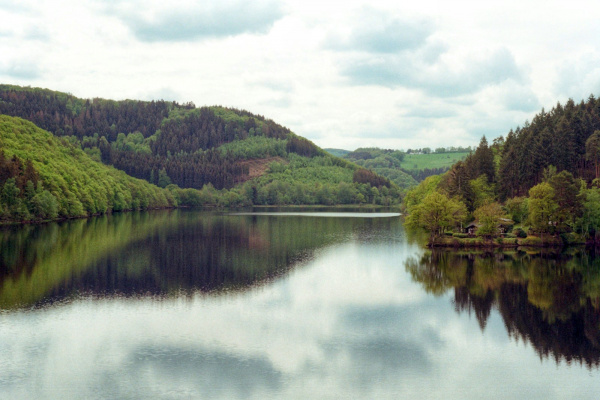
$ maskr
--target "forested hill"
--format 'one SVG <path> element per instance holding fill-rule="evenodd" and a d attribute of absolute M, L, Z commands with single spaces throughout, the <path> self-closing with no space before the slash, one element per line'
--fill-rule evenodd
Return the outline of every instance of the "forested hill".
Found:
<path fill-rule="evenodd" d="M 127 176 L 124 172 L 94 161 L 81 150 L 37 127 L 32 123 L 19 118 L 0 115 L 0 220 L 11 221 L 28 221 L 76 217 L 130 209 L 141 209 L 170 207 L 176 205 L 176 200 L 170 191 L 159 188 L 144 181 Z"/>
<path fill-rule="evenodd" d="M 363 167 L 371 170 L 382 176 L 386 177 L 403 189 L 411 188 L 417 184 L 416 180 L 404 170 L 400 166 L 405 157 L 405 153 L 399 150 L 383 149 L 371 147 L 369 148 L 359 148 L 344 155 L 343 158 L 355 163 Z"/>
<path fill-rule="evenodd" d="M 463 225 L 471 221 L 477 229 L 477 234 L 488 239 L 499 235 L 499 223 L 517 223 L 516 233 L 530 245 L 552 245 L 570 243 L 600 242 L 600 101 L 592 96 L 578 104 L 570 99 L 564 106 L 559 103 L 548 112 L 543 110 L 523 126 L 509 132 L 506 138 L 497 137 L 490 146 L 484 136 L 475 151 L 463 161 L 458 161 L 445 175 L 428 178 L 405 196 L 404 205 L 409 216 L 407 222 L 409 226 L 425 228 L 431 233 L 431 243 L 449 231 L 460 237 Z"/>
<path fill-rule="evenodd" d="M 208 107 L 196 108 L 192 103 L 180 104 L 175 102 L 157 101 L 148 102 L 131 100 L 119 101 L 100 99 L 80 99 L 69 94 L 38 88 L 27 88 L 10 85 L 0 85 L 0 113 L 27 119 L 57 136 L 64 136 L 95 158 L 124 171 L 130 175 L 157 184 L 174 183 L 181 187 L 199 189 L 209 182 L 218 189 L 231 187 L 247 179 L 249 171 L 238 160 L 279 156 L 294 153 L 309 157 L 326 154 L 322 150 L 309 141 L 293 134 L 290 130 L 260 116 L 244 111 L 219 107 Z M 238 141 L 245 141 L 244 145 L 220 147 Z"/>
<path fill-rule="evenodd" d="M 530 188 L 542 181 L 544 169 L 551 165 L 559 171 L 565 170 L 589 182 L 598 177 L 598 163 L 600 155 L 600 100 L 591 95 L 588 99 L 577 104 L 571 99 L 564 105 L 558 104 L 547 113 L 544 109 L 528 123 L 507 134 L 503 148 L 498 173 L 499 193 L 501 200 L 519 195 L 525 195 Z"/>
<path fill-rule="evenodd" d="M 69 94 L 43 89 L 0 85 L 0 113 L 27 119 L 58 137 L 59 145 L 88 156 L 90 160 L 112 166 L 132 176 L 167 189 L 176 204 L 187 206 L 201 206 L 300 205 L 367 204 L 390 205 L 400 202 L 400 189 L 387 179 L 345 160 L 330 155 L 308 140 L 296 135 L 288 129 L 266 118 L 244 111 L 217 106 L 197 108 L 192 104 L 158 101 L 149 102 L 129 100 L 80 99 Z M 130 209 L 109 205 L 105 210 Z M 0 192 L 6 187 L 6 181 L 0 178 Z M 96 212 L 82 203 L 86 214 Z M 21 169 L 13 174 L 17 178 L 26 172 Z M 55 192 L 55 198 L 62 189 L 70 191 L 68 185 Z M 131 208 L 145 208 L 134 203 Z M 24 154 L 23 162 L 32 155 Z M 59 216 L 74 215 L 59 212 Z M 73 179 L 64 177 L 68 184 Z M 102 207 L 97 212 L 105 212 Z"/>

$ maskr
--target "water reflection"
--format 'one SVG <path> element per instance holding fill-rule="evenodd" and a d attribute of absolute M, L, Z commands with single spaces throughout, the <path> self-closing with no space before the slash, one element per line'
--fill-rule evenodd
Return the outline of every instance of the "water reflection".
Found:
<path fill-rule="evenodd" d="M 553 271 L 560 269 L 563 276 L 580 276 L 564 281 L 593 306 L 594 278 L 595 262 L 575 254 L 540 257 L 552 263 L 543 271 L 527 265 L 539 256 L 520 253 L 488 256 L 432 253 L 409 241 L 398 218 L 362 218 L 259 215 L 221 215 L 193 212 L 163 212 L 115 215 L 111 217 L 3 231 L 0 327 L 0 398 L 20 399 L 141 398 L 176 399 L 295 399 L 318 398 L 386 399 L 408 398 L 453 399 L 486 398 L 595 399 L 600 390 L 599 369 L 545 359 L 541 363 L 530 336 L 545 335 L 547 343 L 563 340 L 538 330 L 552 330 L 556 321 L 568 321 L 588 307 L 571 295 L 557 300 L 534 289 L 536 304 L 530 303 L 529 281 L 554 284 Z M 503 306 L 516 313 L 509 321 L 516 327 L 506 329 Z M 593 325 L 581 319 L 588 343 Z M 553 359 L 557 345 L 546 345 Z M 583 360 L 580 350 L 571 360 Z M 582 342 L 581 333 L 570 340 Z M 588 356 L 591 366 L 598 357 Z M 539 320 L 547 325 L 532 326 Z"/>
<path fill-rule="evenodd" d="M 579 249 L 571 249 L 568 253 L 530 252 L 520 251 L 492 253 L 468 253 L 440 250 L 428 251 L 419 258 L 410 258 L 406 263 L 406 269 L 416 281 L 420 282 L 429 293 L 439 295 L 449 290 L 454 292 L 453 300 L 456 312 L 474 314 L 483 332 L 493 309 L 498 309 L 509 335 L 515 340 L 530 343 L 541 358 L 552 358 L 557 362 L 564 361 L 568 364 L 574 361 L 584 364 L 590 368 L 600 366 L 600 259 L 594 253 Z"/>
<path fill-rule="evenodd" d="M 306 215 L 301 218 L 274 218 L 275 214 L 262 215 L 252 214 L 222 215 L 176 211 L 149 213 L 129 213 L 58 224 L 5 229 L 0 232 L 0 309 L 10 309 L 48 303 L 75 296 L 136 295 L 177 296 L 195 291 L 242 290 L 285 273 L 299 262 L 307 260 L 319 249 L 355 236 L 364 241 L 374 226 L 389 224 L 389 219 L 321 218 L 334 215 Z"/>

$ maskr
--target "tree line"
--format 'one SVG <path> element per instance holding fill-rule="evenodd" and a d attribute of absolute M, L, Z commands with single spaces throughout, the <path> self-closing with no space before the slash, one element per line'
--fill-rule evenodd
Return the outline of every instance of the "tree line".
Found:
<path fill-rule="evenodd" d="M 570 99 L 564 107 L 559 104 L 548 114 L 544 110 L 522 128 L 509 132 L 506 139 L 499 137 L 490 146 L 484 135 L 475 151 L 464 160 L 456 163 L 444 175 L 428 178 L 408 193 L 404 201 L 405 208 L 409 214 L 407 221 L 409 226 L 424 228 L 430 232 L 432 238 L 441 236 L 448 232 L 458 232 L 461 226 L 474 219 L 477 223 L 479 235 L 487 237 L 498 236 L 497 226 L 503 218 L 512 220 L 518 228 L 517 234 L 531 236 L 542 242 L 561 236 L 562 242 L 591 240 L 600 241 L 600 167 L 600 102 L 591 95 L 588 100 L 577 105 Z"/>

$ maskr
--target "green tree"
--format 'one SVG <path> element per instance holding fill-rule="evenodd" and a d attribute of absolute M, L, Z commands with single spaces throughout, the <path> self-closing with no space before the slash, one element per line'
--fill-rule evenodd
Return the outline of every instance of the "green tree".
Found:
<path fill-rule="evenodd" d="M 487 176 L 483 174 L 476 179 L 469 180 L 469 184 L 471 191 L 473 197 L 469 199 L 465 199 L 469 210 L 473 210 L 478 208 L 494 200 L 495 198 L 495 194 L 494 185 L 489 183 Z"/>
<path fill-rule="evenodd" d="M 414 208 L 407 218 L 407 224 L 412 227 L 419 227 L 427 230 L 430 234 L 432 239 L 442 234 L 447 230 L 453 228 L 463 221 L 466 215 L 466 206 L 461 201 L 449 198 L 444 194 L 436 191 L 427 195 L 419 205 Z"/>
<path fill-rule="evenodd" d="M 481 140 L 479 145 L 474 154 L 474 164 L 476 173 L 475 176 L 480 176 L 481 174 L 485 174 L 488 182 L 490 183 L 495 182 L 495 170 L 494 153 L 493 149 L 488 146 L 487 138 L 484 135 Z"/>
<path fill-rule="evenodd" d="M 48 190 L 43 190 L 42 192 L 37 194 L 33 197 L 31 201 L 33 214 L 38 218 L 43 219 L 53 219 L 58 216 L 59 206 L 57 199 Z"/>
<path fill-rule="evenodd" d="M 550 179 L 549 182 L 553 189 L 555 194 L 555 201 L 557 202 L 558 206 L 556 217 L 557 226 L 560 231 L 565 231 L 567 223 L 574 223 L 575 219 L 580 211 L 581 206 L 578 197 L 581 185 L 576 181 L 571 173 L 565 170 L 564 170 L 559 173 L 554 174 Z"/>
<path fill-rule="evenodd" d="M 519 223 L 523 221 L 527 218 L 528 206 L 527 202 L 528 202 L 527 198 L 523 197 L 514 197 L 505 201 L 505 208 L 507 212 L 511 217 L 514 222 Z"/>
<path fill-rule="evenodd" d="M 600 178 L 600 130 L 596 130 L 592 135 L 590 135 L 585 144 L 585 151 L 586 159 L 593 162 L 595 167 L 595 177 L 596 179 Z"/>
<path fill-rule="evenodd" d="M 555 200 L 555 194 L 554 190 L 550 184 L 546 182 L 543 182 L 529 189 L 529 198 L 528 205 L 529 221 L 532 228 L 537 232 L 542 234 L 547 233 L 554 232 L 554 227 L 556 222 L 558 206 L 557 202 Z"/>
<path fill-rule="evenodd" d="M 15 178 L 9 178 L 5 183 L 2 190 L 2 203 L 6 205 L 9 209 L 15 207 L 19 201 L 18 196 L 21 190 L 17 187 Z"/>
<path fill-rule="evenodd" d="M 158 179 L 158 186 L 164 188 L 173 183 L 169 177 L 166 172 L 165 168 L 163 168 L 159 170 Z"/>
<path fill-rule="evenodd" d="M 355 202 L 356 193 L 356 189 L 350 184 L 345 182 L 340 182 L 338 186 L 338 199 L 339 203 L 344 204 L 351 204 Z"/>
<path fill-rule="evenodd" d="M 579 226 L 584 236 L 588 237 L 592 234 L 594 235 L 594 239 L 597 243 L 600 239 L 600 189 L 593 187 L 593 188 L 585 190 L 582 197 L 584 198 L 582 206 L 582 214 L 578 221 L 577 225 Z"/>
<path fill-rule="evenodd" d="M 500 222 L 501 218 L 506 218 L 503 210 L 499 203 L 495 202 L 491 202 L 481 206 L 475 210 L 474 215 L 481 225 L 480 226 L 477 232 L 478 235 L 487 237 L 491 237 L 496 235 L 498 231 L 498 225 Z"/>

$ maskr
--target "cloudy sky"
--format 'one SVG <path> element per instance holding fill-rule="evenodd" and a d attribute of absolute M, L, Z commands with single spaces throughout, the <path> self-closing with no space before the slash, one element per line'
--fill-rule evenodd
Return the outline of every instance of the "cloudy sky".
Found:
<path fill-rule="evenodd" d="M 371 146 L 400 149 L 477 144 L 483 134 L 492 139 L 525 122 L 537 112 L 571 98 L 578 102 L 593 93 L 600 96 L 600 5 L 591 1 L 537 1 L 510 0 L 490 2 L 425 0 L 413 1 L 384 1 L 236 0 L 168 2 L 158 1 L 59 0 L 55 1 L 0 0 L 0 82 L 49 88 L 84 97 L 119 99 L 161 99 L 240 108 L 271 118 L 321 146 L 350 149 Z"/>

